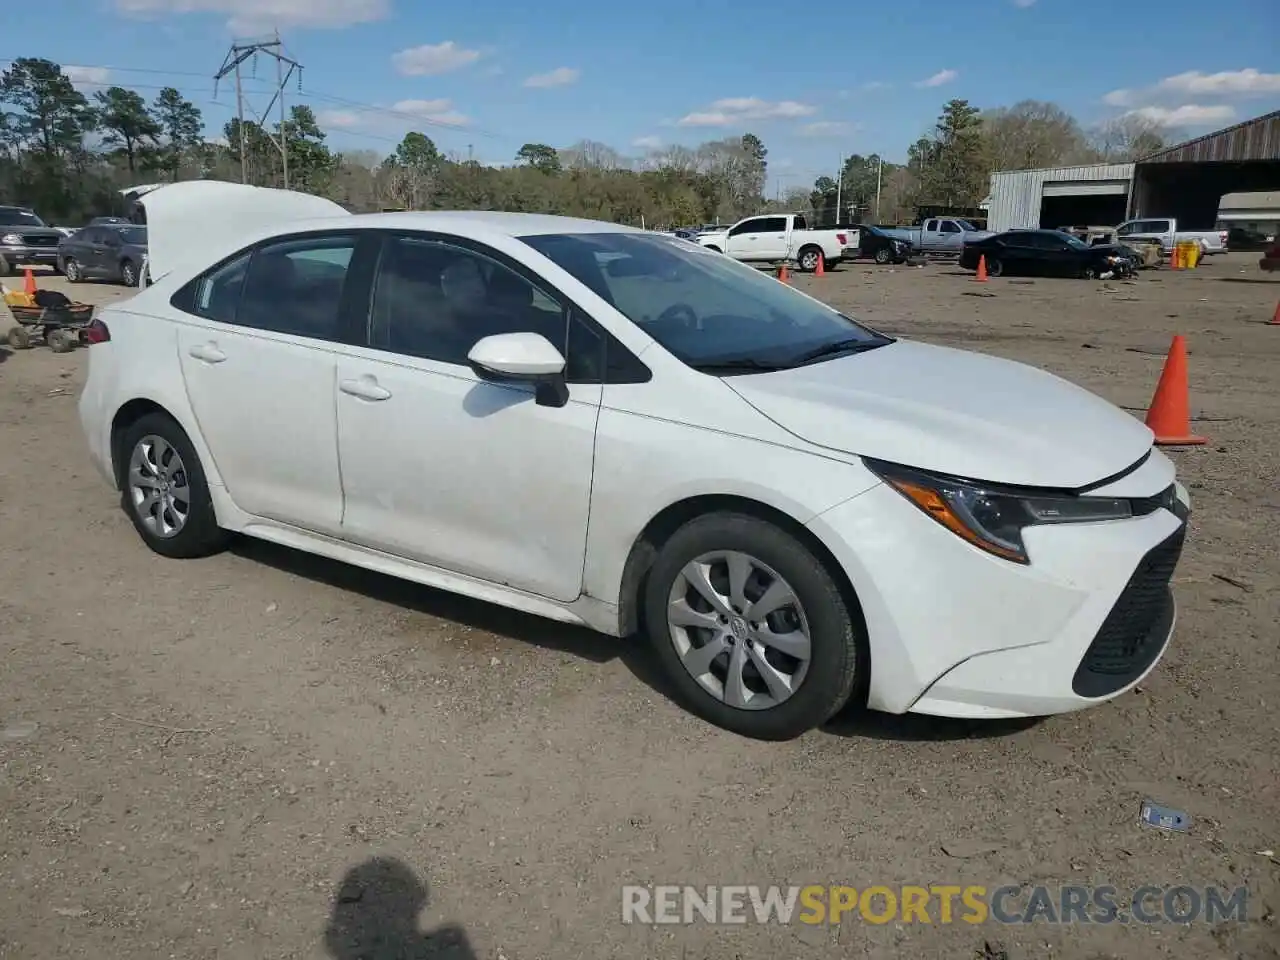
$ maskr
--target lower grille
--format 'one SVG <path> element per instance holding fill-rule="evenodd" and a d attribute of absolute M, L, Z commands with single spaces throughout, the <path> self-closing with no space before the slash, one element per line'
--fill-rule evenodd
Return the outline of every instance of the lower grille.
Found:
<path fill-rule="evenodd" d="M 1185 522 L 1171 536 L 1151 550 L 1139 563 L 1122 593 L 1086 652 L 1073 678 L 1072 689 L 1081 697 L 1102 697 L 1123 688 L 1139 677 L 1160 655 L 1174 617 L 1174 606 L 1170 583 L 1184 545 L 1186 529 Z"/>

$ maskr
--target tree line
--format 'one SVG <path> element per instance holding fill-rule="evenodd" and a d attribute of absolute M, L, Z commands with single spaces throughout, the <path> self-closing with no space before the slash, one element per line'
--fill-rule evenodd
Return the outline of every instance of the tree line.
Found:
<path fill-rule="evenodd" d="M 908 222 L 918 206 L 975 207 L 987 193 L 991 171 L 1134 159 L 1158 149 L 1176 134 L 1132 114 L 1088 130 L 1056 104 L 1028 100 L 986 112 L 959 98 L 944 105 L 935 127 L 910 146 L 905 164 L 872 155 L 849 155 L 839 176 L 820 176 L 814 184 L 767 198 L 768 150 L 755 133 L 709 141 L 696 147 L 674 146 L 629 157 L 602 143 L 586 140 L 561 148 L 534 142 L 524 144 L 506 167 L 493 167 L 441 150 L 425 132 L 409 131 L 387 157 L 372 151 L 335 151 L 309 105 L 293 105 L 282 124 L 228 121 L 220 139 L 208 139 L 201 111 L 175 88 L 164 87 L 151 102 L 127 87 L 113 85 L 87 96 L 52 60 L 20 57 L 0 75 L 0 202 L 29 205 L 49 221 L 72 224 L 120 208 L 119 190 L 144 178 L 168 180 L 207 178 L 289 187 L 328 197 L 356 212 L 396 209 L 494 209 L 562 214 L 659 227 L 730 221 L 753 213 L 783 210 L 809 213 L 818 222 Z"/>

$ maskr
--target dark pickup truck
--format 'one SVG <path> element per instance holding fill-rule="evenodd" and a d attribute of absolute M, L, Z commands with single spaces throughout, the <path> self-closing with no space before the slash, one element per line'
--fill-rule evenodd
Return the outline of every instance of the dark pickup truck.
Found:
<path fill-rule="evenodd" d="M 31 209 L 15 206 L 0 206 L 0 276 L 7 276 L 23 266 L 47 265 L 57 269 L 59 244 L 65 234 L 47 225 Z"/>

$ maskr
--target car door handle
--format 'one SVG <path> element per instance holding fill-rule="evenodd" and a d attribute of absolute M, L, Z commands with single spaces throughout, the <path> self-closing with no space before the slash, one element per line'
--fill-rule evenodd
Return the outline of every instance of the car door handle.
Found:
<path fill-rule="evenodd" d="M 189 354 L 194 358 L 210 364 L 220 363 L 226 360 L 227 356 L 213 343 L 206 343 L 193 346 L 189 350 Z"/>
<path fill-rule="evenodd" d="M 382 401 L 391 398 L 391 392 L 378 384 L 374 377 L 367 375 L 359 378 L 342 380 L 339 384 L 339 388 L 342 392 L 367 401 Z"/>

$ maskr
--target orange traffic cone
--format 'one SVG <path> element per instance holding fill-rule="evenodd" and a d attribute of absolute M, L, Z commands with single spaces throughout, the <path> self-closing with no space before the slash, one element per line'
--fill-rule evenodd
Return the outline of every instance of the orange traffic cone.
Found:
<path fill-rule="evenodd" d="M 37 291 L 34 275 L 31 267 L 25 267 L 24 292 L 28 295 L 34 295 Z"/>
<path fill-rule="evenodd" d="M 1270 320 L 1268 325 L 1280 325 L 1280 302 L 1278 302 L 1272 319 Z"/>
<path fill-rule="evenodd" d="M 825 259 L 823 253 L 819 250 L 815 270 L 815 276 L 820 277 L 825 276 L 824 259 Z"/>
<path fill-rule="evenodd" d="M 976 282 L 987 282 L 988 277 L 985 259 L 985 255 L 980 255 L 975 278 Z"/>
<path fill-rule="evenodd" d="M 1207 442 L 1207 438 L 1191 434 L 1188 376 L 1185 337 L 1179 334 L 1174 337 L 1145 421 L 1147 426 L 1154 432 L 1156 445 L 1199 445 Z"/>
<path fill-rule="evenodd" d="M 789 283 L 789 274 L 787 266 L 785 262 L 784 262 L 778 267 L 777 278 L 780 282 Z"/>

